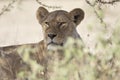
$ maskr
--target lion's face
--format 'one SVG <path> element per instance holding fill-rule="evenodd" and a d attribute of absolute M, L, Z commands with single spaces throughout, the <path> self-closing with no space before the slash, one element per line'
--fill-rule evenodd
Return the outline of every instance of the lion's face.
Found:
<path fill-rule="evenodd" d="M 68 37 L 79 38 L 80 38 L 80 37 L 76 30 L 77 25 L 82 21 L 84 17 L 84 13 L 83 10 L 79 9 L 80 8 L 75 9 L 70 12 L 68 12 L 61 10 L 54 11 L 49 13 L 45 8 L 41 7 L 39 9 L 38 7 L 37 14 L 37 18 L 39 22 L 42 26 L 44 34 L 44 40 L 48 48 L 50 48 L 50 47 L 58 45 L 61 46 L 65 43 Z"/>

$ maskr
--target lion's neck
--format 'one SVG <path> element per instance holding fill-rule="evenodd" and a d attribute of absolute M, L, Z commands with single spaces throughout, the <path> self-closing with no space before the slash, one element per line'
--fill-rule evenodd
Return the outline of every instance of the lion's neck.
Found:
<path fill-rule="evenodd" d="M 81 39 L 80 35 L 78 34 L 77 30 L 74 30 L 72 37 L 76 39 Z"/>

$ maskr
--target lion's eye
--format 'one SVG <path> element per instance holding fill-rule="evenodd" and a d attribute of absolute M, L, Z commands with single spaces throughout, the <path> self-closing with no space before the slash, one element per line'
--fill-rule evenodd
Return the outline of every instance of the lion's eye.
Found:
<path fill-rule="evenodd" d="M 66 22 L 58 22 L 58 26 L 62 26 L 66 24 Z"/>
<path fill-rule="evenodd" d="M 49 27 L 49 23 L 47 22 L 45 22 L 46 27 Z"/>
<path fill-rule="evenodd" d="M 48 22 L 46 22 L 44 23 L 48 25 Z"/>

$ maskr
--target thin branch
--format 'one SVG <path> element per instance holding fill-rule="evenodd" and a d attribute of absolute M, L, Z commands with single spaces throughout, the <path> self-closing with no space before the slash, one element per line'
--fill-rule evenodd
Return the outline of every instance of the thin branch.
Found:
<path fill-rule="evenodd" d="M 107 26 L 102 17 L 100 16 L 95 8 L 96 4 L 97 6 L 98 0 L 95 0 L 94 4 L 93 5 L 90 1 L 86 0 L 85 0 L 87 4 L 88 4 L 93 8 L 94 12 L 95 13 L 97 17 L 100 21 L 101 24 L 105 24 L 104 25 L 106 29 Z M 98 6 L 99 10 L 103 10 L 99 7 L 101 6 Z"/>
<path fill-rule="evenodd" d="M 56 8 L 60 9 L 62 7 L 60 6 L 51 6 L 44 4 L 39 0 L 36 0 L 37 3 L 44 7 L 56 9 Z"/>
<path fill-rule="evenodd" d="M 12 0 L 12 2 L 11 2 L 6 6 L 3 7 L 1 12 L 0 13 L 0 17 L 2 15 L 6 12 L 10 11 L 10 8 L 13 8 L 13 4 L 18 0 Z"/>
<path fill-rule="evenodd" d="M 91 1 L 85 0 L 87 4 L 88 4 L 93 7 L 97 4 L 98 0 L 95 0 L 93 4 L 91 3 L 89 2 Z"/>
<path fill-rule="evenodd" d="M 94 13 L 95 13 L 97 17 L 100 21 L 101 24 L 104 24 L 104 27 L 107 28 L 107 26 L 103 19 L 94 8 Z M 103 10 L 101 8 L 98 9 Z"/>
<path fill-rule="evenodd" d="M 98 0 L 99 3 L 104 4 L 113 4 L 119 2 L 120 2 L 120 0 L 114 0 L 110 1 Z"/>

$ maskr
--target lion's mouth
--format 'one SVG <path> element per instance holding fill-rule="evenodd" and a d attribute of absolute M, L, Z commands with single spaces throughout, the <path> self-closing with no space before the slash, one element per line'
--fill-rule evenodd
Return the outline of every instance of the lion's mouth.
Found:
<path fill-rule="evenodd" d="M 63 46 L 63 43 L 57 43 L 52 41 L 48 43 L 48 45 L 59 46 Z"/>

